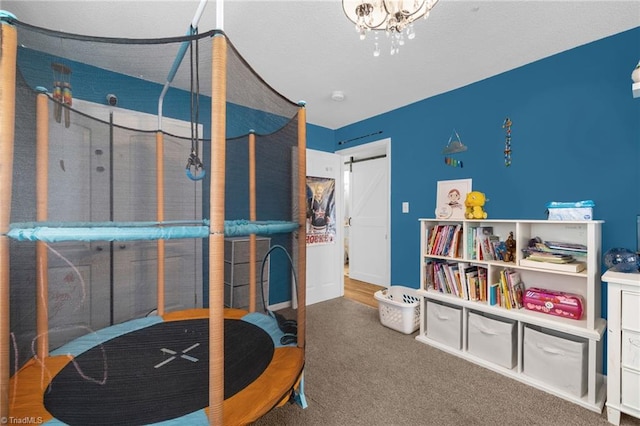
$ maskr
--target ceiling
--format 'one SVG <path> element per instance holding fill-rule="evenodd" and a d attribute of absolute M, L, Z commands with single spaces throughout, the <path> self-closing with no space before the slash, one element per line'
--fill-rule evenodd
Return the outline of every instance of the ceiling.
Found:
<path fill-rule="evenodd" d="M 221 3 L 223 10 L 223 28 L 230 40 L 247 61 L 274 89 L 293 101 L 305 101 L 307 105 L 307 122 L 334 129 L 452 90 L 540 59 L 640 25 L 640 1 L 588 0 L 538 1 L 474 0 L 440 0 L 427 21 L 418 21 L 415 26 L 416 38 L 407 42 L 395 56 L 388 55 L 389 44 L 383 33 L 380 38 L 382 55 L 373 57 L 373 35 L 361 41 L 338 0 L 277 0 L 263 1 L 227 0 Z M 34 25 L 72 33 L 110 37 L 149 38 L 185 35 L 199 5 L 200 0 L 94 0 L 90 1 L 48 0 L 0 0 L 0 9 L 10 11 L 21 21 Z M 213 0 L 208 0 L 199 23 L 200 32 L 216 28 L 217 3 Z M 331 94 L 335 90 L 344 92 L 343 102 L 332 101 Z M 630 73 L 635 64 L 628 64 Z"/>

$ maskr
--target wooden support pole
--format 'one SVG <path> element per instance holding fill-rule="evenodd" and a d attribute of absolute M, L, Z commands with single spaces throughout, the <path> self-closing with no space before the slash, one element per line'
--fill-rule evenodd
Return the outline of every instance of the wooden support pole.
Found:
<path fill-rule="evenodd" d="M 226 37 L 220 33 L 213 37 L 212 74 L 211 135 L 211 162 L 210 208 L 209 265 L 209 342 L 210 348 L 209 367 L 209 423 L 216 426 L 223 425 L 224 375 L 224 234 L 226 135 L 226 76 L 227 42 Z"/>
<path fill-rule="evenodd" d="M 15 27 L 4 22 L 0 23 L 0 418 L 5 419 L 9 416 L 9 381 L 10 365 L 9 358 L 10 348 L 9 303 L 10 295 L 9 270 L 10 266 L 9 249 L 9 238 L 5 235 L 8 231 L 10 222 L 15 122 L 15 95 L 16 71 L 17 32 Z"/>
<path fill-rule="evenodd" d="M 36 221 L 48 221 L 48 173 L 49 151 L 49 99 L 46 94 L 42 93 L 37 96 L 36 105 Z M 48 332 L 49 328 L 48 317 L 48 256 L 47 245 L 39 240 L 36 244 L 36 313 L 37 345 L 37 356 L 41 361 L 49 355 L 49 345 Z"/>
<path fill-rule="evenodd" d="M 304 104 L 301 104 L 299 109 L 298 118 L 298 178 L 298 220 L 299 224 L 298 239 L 298 262 L 297 269 L 298 273 L 297 277 L 298 281 L 297 293 L 298 299 L 298 337 L 298 347 L 305 348 L 306 328 L 306 207 L 305 209 L 306 201 L 306 110 Z"/>
<path fill-rule="evenodd" d="M 253 131 L 249 134 L 249 221 L 256 221 L 256 178 L 255 149 L 256 137 Z M 256 234 L 250 234 L 249 269 L 249 312 L 256 312 L 256 266 L 257 258 L 256 251 Z"/>
<path fill-rule="evenodd" d="M 157 222 L 162 222 L 165 220 L 164 199 L 165 192 L 164 181 L 164 140 L 162 130 L 156 131 L 156 164 L 157 168 L 156 181 Z M 165 311 L 165 240 L 157 239 L 157 312 L 159 316 L 164 315 Z"/>

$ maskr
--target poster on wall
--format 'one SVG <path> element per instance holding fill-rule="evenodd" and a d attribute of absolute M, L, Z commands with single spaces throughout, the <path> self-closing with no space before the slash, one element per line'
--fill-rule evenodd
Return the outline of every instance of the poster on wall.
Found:
<path fill-rule="evenodd" d="M 467 193 L 471 192 L 472 184 L 472 179 L 462 179 L 458 180 L 437 181 L 437 195 L 435 215 L 439 219 L 464 219 L 465 215 L 465 201 Z"/>
<path fill-rule="evenodd" d="M 306 240 L 307 246 L 325 244 L 334 244 L 336 239 L 335 184 L 335 179 L 308 176 L 306 182 L 306 208 L 307 212 L 306 229 L 307 233 Z"/>

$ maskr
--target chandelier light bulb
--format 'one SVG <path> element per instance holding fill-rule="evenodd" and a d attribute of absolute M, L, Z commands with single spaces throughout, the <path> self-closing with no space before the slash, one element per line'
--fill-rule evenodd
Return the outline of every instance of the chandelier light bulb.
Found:
<path fill-rule="evenodd" d="M 411 40 L 415 38 L 415 32 L 413 23 L 412 23 L 407 27 L 406 31 L 407 39 Z"/>

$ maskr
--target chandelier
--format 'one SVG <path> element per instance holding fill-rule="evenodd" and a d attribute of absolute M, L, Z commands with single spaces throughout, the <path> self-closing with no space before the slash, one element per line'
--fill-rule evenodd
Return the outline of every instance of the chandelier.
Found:
<path fill-rule="evenodd" d="M 391 47 L 390 54 L 393 55 L 399 52 L 399 47 L 404 45 L 406 39 L 415 39 L 415 31 L 413 27 L 413 22 L 421 18 L 427 19 L 431 10 L 439 0 L 342 0 L 343 9 L 348 19 L 354 23 L 361 40 L 365 40 L 367 32 L 375 30 L 374 53 L 376 57 L 380 55 L 380 47 L 378 37 L 379 31 L 385 31 L 387 36 L 391 41 Z"/>

